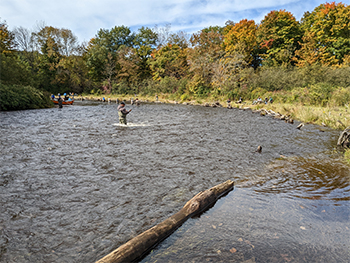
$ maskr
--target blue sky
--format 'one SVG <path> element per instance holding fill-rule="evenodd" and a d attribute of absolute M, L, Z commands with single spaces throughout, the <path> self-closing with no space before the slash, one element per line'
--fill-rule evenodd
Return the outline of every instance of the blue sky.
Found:
<path fill-rule="evenodd" d="M 156 25 L 161 28 L 170 23 L 172 32 L 183 31 L 191 34 L 209 26 L 224 26 L 227 20 L 238 22 L 242 19 L 254 20 L 258 24 L 270 11 L 284 9 L 291 12 L 298 21 L 306 11 L 313 11 L 315 7 L 330 1 L 312 0 L 250 0 L 246 1 L 238 0 L 122 0 L 9 0 L 0 0 L 0 17 L 2 21 L 6 21 L 10 29 L 21 26 L 33 30 L 37 24 L 43 22 L 49 26 L 70 29 L 78 38 L 79 42 L 89 41 L 97 32 L 101 28 L 109 29 L 115 26 L 123 25 L 129 27 L 134 31 L 143 26 L 152 28 Z M 345 5 L 350 0 L 344 0 Z"/>

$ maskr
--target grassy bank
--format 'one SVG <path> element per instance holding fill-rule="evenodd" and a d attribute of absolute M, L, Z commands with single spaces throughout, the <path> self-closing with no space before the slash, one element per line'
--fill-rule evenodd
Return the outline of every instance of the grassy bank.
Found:
<path fill-rule="evenodd" d="M 257 105 L 252 108 L 264 108 L 267 110 L 272 110 L 281 114 L 289 116 L 294 119 L 306 123 L 311 123 L 323 126 L 331 127 L 332 129 L 343 130 L 350 125 L 349 110 L 350 110 L 347 106 L 341 107 L 331 107 L 311 106 L 299 105 L 283 103 L 272 103 L 274 104 L 262 105 Z"/>

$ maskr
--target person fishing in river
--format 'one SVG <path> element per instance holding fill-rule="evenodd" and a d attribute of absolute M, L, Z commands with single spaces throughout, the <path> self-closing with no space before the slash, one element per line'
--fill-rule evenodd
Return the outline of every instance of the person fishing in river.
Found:
<path fill-rule="evenodd" d="M 58 94 L 58 99 L 57 99 L 59 107 L 60 108 L 64 107 L 62 106 L 63 102 L 63 100 L 60 94 Z"/>
<path fill-rule="evenodd" d="M 128 110 L 125 109 L 125 102 L 123 102 L 125 101 L 121 102 L 117 109 L 118 109 L 119 123 L 122 124 L 127 125 L 126 116 L 127 114 L 131 112 L 132 109 Z"/>

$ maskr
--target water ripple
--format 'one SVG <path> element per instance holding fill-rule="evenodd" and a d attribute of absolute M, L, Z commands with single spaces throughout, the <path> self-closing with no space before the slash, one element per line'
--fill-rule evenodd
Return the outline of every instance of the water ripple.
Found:
<path fill-rule="evenodd" d="M 128 116 L 129 126 L 114 125 L 118 122 L 117 104 L 82 103 L 70 107 L 24 111 L 0 112 L 0 176 L 0 259 L 5 262 L 94 262 L 137 234 L 162 221 L 179 209 L 197 193 L 232 178 L 238 186 L 252 186 L 258 195 L 274 193 L 285 194 L 290 198 L 318 198 L 335 201 L 349 200 L 349 173 L 343 166 L 334 164 L 325 151 L 330 151 L 336 142 L 338 133 L 331 130 L 321 133 L 314 125 L 307 125 L 300 131 L 293 125 L 246 111 L 180 105 L 146 104 L 136 107 Z M 308 157 L 320 153 L 322 161 L 312 160 Z M 257 145 L 264 146 L 261 154 L 255 152 Z M 280 160 L 276 161 L 282 154 L 288 161 Z"/>

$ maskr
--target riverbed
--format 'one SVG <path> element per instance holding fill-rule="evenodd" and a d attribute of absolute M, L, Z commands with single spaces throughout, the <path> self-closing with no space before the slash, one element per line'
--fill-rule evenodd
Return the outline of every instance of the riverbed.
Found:
<path fill-rule="evenodd" d="M 335 147 L 340 132 L 324 127 L 306 125 L 300 130 L 296 129 L 298 123 L 291 124 L 246 110 L 165 104 L 142 104 L 138 106 L 127 105 L 132 111 L 128 116 L 128 126 L 118 125 L 117 104 L 83 101 L 61 108 L 5 112 L 0 112 L 1 149 L 0 168 L 0 262 L 94 262 L 129 240 L 175 213 L 197 193 L 230 179 L 235 182 L 235 189 L 216 203 L 212 208 L 200 216 L 189 220 L 172 235 L 150 253 L 141 262 L 349 262 L 350 256 L 350 172 Z M 261 154 L 255 151 L 260 144 L 262 148 Z"/>

